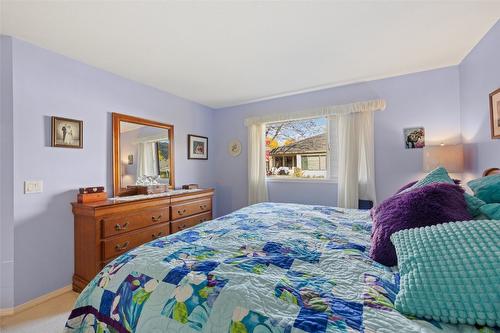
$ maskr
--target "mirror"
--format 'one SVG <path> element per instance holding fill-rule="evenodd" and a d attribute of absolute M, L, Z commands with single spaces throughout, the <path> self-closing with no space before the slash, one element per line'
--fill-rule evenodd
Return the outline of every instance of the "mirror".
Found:
<path fill-rule="evenodd" d="M 174 188 L 173 125 L 158 122 L 121 114 L 112 113 L 113 133 L 113 174 L 114 196 L 132 195 L 136 193 L 133 186 L 138 185 L 165 184 L 170 188 Z"/>

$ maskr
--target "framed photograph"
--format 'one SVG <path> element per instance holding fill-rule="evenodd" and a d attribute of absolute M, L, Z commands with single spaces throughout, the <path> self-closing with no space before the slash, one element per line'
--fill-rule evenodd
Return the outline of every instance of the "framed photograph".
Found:
<path fill-rule="evenodd" d="M 192 159 L 207 160 L 208 158 L 208 138 L 206 137 L 188 134 L 188 159 Z"/>
<path fill-rule="evenodd" d="M 52 147 L 79 148 L 83 148 L 83 121 L 79 120 L 57 117 L 53 116 L 52 120 L 51 139 Z"/>
<path fill-rule="evenodd" d="M 489 94 L 490 105 L 491 133 L 492 139 L 500 139 L 500 88 Z"/>
<path fill-rule="evenodd" d="M 406 149 L 415 149 L 424 148 L 425 146 L 425 129 L 422 127 L 416 127 L 412 128 L 406 128 L 403 130 L 405 145 Z"/>

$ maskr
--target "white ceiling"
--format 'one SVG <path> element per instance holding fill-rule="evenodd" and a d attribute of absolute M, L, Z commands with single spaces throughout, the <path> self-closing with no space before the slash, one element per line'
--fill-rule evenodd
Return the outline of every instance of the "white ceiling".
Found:
<path fill-rule="evenodd" d="M 214 108 L 233 105 L 306 91 L 458 64 L 500 17 L 500 1 L 456 1 L 424 2 L 406 1 L 254 2 L 242 2 L 90 1 L 1 1 L 2 5 L 2 33 L 20 38 L 54 51 L 133 80 L 144 83 Z"/>

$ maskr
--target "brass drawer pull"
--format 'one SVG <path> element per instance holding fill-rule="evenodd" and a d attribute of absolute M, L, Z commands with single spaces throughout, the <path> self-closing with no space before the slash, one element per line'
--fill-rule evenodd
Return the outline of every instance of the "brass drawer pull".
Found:
<path fill-rule="evenodd" d="M 179 210 L 176 212 L 180 215 L 184 215 L 186 213 L 186 209 L 181 209 L 183 210 Z"/>
<path fill-rule="evenodd" d="M 207 208 L 207 204 L 202 204 L 204 205 L 200 205 L 200 209 L 204 210 L 205 209 Z"/>
<path fill-rule="evenodd" d="M 204 222 L 208 220 L 207 218 L 204 218 L 200 219 L 200 222 Z"/>
<path fill-rule="evenodd" d="M 182 230 L 186 228 L 187 227 L 186 224 L 182 224 L 184 225 L 178 226 L 179 231 L 180 230 Z"/>
<path fill-rule="evenodd" d="M 115 250 L 117 251 L 121 251 L 125 250 L 128 246 L 129 245 L 129 241 L 126 241 L 126 242 L 122 244 L 118 244 L 115 246 Z"/>
<path fill-rule="evenodd" d="M 157 217 L 153 216 L 152 215 L 152 220 L 153 222 L 157 222 L 160 221 L 161 217 L 162 219 L 162 214 L 158 215 Z"/>
<path fill-rule="evenodd" d="M 125 222 L 123 225 L 117 224 L 115 226 L 115 230 L 118 231 L 126 230 L 128 228 L 129 222 Z"/>
<path fill-rule="evenodd" d="M 152 234 L 152 238 L 155 239 L 160 238 L 163 234 L 163 232 L 161 231 L 155 234 Z"/>

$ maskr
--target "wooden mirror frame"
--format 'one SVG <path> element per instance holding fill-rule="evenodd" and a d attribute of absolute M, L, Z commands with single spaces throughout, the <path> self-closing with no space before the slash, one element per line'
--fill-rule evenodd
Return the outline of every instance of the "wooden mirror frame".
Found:
<path fill-rule="evenodd" d="M 175 184 L 174 169 L 174 127 L 173 125 L 123 114 L 116 113 L 112 113 L 113 151 L 113 196 L 119 196 L 126 193 L 121 186 L 120 138 L 120 122 L 126 122 L 149 126 L 163 128 L 169 130 L 170 154 L 170 181 L 169 188 L 174 188 Z"/>

